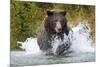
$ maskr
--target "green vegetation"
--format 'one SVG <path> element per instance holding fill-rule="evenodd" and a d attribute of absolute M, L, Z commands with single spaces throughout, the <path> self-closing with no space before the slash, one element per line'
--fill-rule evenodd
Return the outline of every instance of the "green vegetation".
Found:
<path fill-rule="evenodd" d="M 77 21 L 87 20 L 90 25 L 92 38 L 95 40 L 95 6 L 78 5 L 68 4 L 62 4 L 48 3 L 30 2 L 17 1 L 11 0 L 11 7 L 10 5 L 11 11 L 11 32 L 10 30 L 11 36 L 11 48 L 17 48 L 17 41 L 25 41 L 27 37 L 36 37 L 39 31 L 40 26 L 43 20 L 46 15 L 46 10 L 55 9 L 62 9 L 67 11 L 67 15 L 65 16 L 69 19 L 68 20 L 73 27 L 75 25 L 79 22 Z"/>

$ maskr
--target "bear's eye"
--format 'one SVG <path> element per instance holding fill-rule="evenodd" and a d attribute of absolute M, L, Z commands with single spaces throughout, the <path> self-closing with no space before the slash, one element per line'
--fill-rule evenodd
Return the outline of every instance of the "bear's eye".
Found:
<path fill-rule="evenodd" d="M 63 23 L 64 21 L 65 20 L 61 20 L 59 21 Z"/>
<path fill-rule="evenodd" d="M 53 30 L 54 27 L 55 29 L 56 23 L 52 22 L 51 24 L 50 22 L 50 26 Z"/>
<path fill-rule="evenodd" d="M 60 21 L 62 26 L 66 25 L 66 23 L 63 19 L 62 21 Z"/>
<path fill-rule="evenodd" d="M 67 21 L 61 20 L 60 21 L 63 26 L 66 22 Z"/>
<path fill-rule="evenodd" d="M 52 22 L 57 22 L 59 20 L 55 20 Z"/>

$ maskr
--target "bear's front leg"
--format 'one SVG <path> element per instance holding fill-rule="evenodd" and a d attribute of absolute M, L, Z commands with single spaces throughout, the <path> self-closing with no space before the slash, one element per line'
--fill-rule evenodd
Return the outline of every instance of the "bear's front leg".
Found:
<path fill-rule="evenodd" d="M 59 46 L 58 47 L 56 50 L 56 54 L 59 55 L 64 55 L 64 51 L 69 49 L 70 46 L 67 44 L 63 44 Z"/>

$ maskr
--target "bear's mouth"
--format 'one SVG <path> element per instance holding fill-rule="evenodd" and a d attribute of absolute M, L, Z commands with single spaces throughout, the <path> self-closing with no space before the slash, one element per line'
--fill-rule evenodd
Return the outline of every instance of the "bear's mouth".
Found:
<path fill-rule="evenodd" d="M 55 28 L 56 33 L 61 33 L 62 32 L 62 28 Z"/>

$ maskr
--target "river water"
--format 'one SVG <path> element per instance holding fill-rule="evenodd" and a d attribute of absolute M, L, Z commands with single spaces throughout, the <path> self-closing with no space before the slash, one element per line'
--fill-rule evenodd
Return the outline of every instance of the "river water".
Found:
<path fill-rule="evenodd" d="M 69 63 L 73 63 L 88 62 L 94 62 L 95 60 L 95 43 L 93 42 L 89 33 L 90 31 L 89 25 L 87 24 L 85 23 L 87 22 L 83 22 L 79 24 L 75 27 L 71 29 L 73 30 L 72 42 L 71 49 L 70 47 L 69 51 L 67 51 L 66 55 L 62 56 L 54 55 L 46 55 L 42 52 L 41 51 L 39 48 L 39 46 L 37 44 L 37 38 L 32 38 L 32 37 L 25 39 L 27 40 L 23 42 L 19 42 L 19 41 L 17 42 L 22 44 L 23 45 L 19 47 L 25 51 L 17 50 L 19 51 L 15 50 L 17 51 L 12 50 L 11 53 L 11 65 L 12 67 L 25 66 L 41 65 L 54 64 Z"/>

